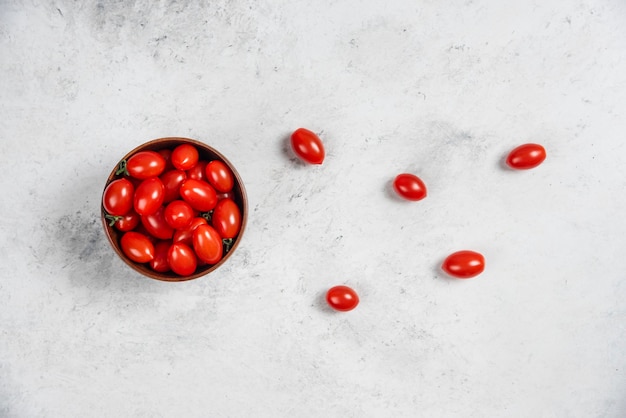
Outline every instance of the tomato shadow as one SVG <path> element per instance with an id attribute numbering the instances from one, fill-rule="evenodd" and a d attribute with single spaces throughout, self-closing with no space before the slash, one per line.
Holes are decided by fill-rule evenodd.
<path id="1" fill-rule="evenodd" d="M 306 168 L 309 164 L 301 160 L 295 153 L 291 145 L 291 132 L 283 136 L 280 142 L 280 149 L 282 156 L 292 164 L 296 168 Z"/>
<path id="2" fill-rule="evenodd" d="M 322 291 L 318 292 L 315 298 L 315 302 L 314 304 L 317 309 L 321 312 L 329 315 L 333 315 L 337 313 L 337 311 L 336 311 L 329 306 L 326 300 L 327 289 Z"/>
<path id="3" fill-rule="evenodd" d="M 396 192 L 393 186 L 394 180 L 393 178 L 385 182 L 384 185 L 383 192 L 386 198 L 392 201 L 394 201 L 400 203 L 411 203 L 411 202 L 407 200 L 400 197 Z"/>

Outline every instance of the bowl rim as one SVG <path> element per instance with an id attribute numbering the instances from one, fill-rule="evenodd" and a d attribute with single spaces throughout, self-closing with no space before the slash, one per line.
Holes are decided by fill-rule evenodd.
<path id="1" fill-rule="evenodd" d="M 117 163 L 107 178 L 100 201 L 101 211 L 101 219 L 106 236 L 115 253 L 131 268 L 142 275 L 155 280 L 170 282 L 183 282 L 196 279 L 209 274 L 216 270 L 226 262 L 235 251 L 241 242 L 247 224 L 248 208 L 248 198 L 242 178 L 232 163 L 220 152 L 213 147 L 199 140 L 183 137 L 163 137 L 150 140 L 139 145 L 124 155 Z M 241 201 L 241 224 L 239 233 L 228 251 L 219 262 L 204 269 L 197 269 L 195 273 L 189 276 L 178 276 L 171 272 L 162 273 L 151 270 L 146 266 L 132 261 L 124 254 L 113 235 L 113 228 L 105 217 L 106 212 L 102 203 L 105 190 L 111 182 L 124 177 L 115 174 L 122 160 L 126 160 L 136 153 L 142 151 L 152 150 L 169 149 L 169 146 L 152 149 L 168 142 L 189 143 L 215 155 L 219 159 L 226 164 L 231 171 L 235 179 L 235 187 L 238 187 Z"/>

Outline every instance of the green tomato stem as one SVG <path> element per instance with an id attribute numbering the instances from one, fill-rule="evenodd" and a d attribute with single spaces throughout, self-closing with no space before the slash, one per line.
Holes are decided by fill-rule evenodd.
<path id="1" fill-rule="evenodd" d="M 108 214 L 107 215 L 106 213 L 105 218 L 110 221 L 109 224 L 109 226 L 114 226 L 115 223 L 119 220 L 123 218 L 123 216 L 116 216 Z"/>
<path id="2" fill-rule="evenodd" d="M 232 247 L 234 240 L 231 238 L 227 238 L 229 239 L 223 239 L 224 251 L 224 253 L 228 253 Z"/>
<path id="3" fill-rule="evenodd" d="M 129 176 L 129 173 L 127 169 L 127 161 L 125 160 L 123 160 L 119 163 L 117 171 L 116 170 L 115 175 L 118 175 L 123 174 L 127 176 Z"/>

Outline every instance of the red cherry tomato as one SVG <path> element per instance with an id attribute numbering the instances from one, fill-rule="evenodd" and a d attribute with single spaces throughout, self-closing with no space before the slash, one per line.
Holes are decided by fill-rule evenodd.
<path id="1" fill-rule="evenodd" d="M 164 170 L 164 172 L 166 172 L 174 169 L 174 167 L 171 161 L 171 158 L 172 150 L 165 148 L 167 149 L 162 149 L 158 151 L 157 152 L 164 158 L 166 162 Z"/>
<path id="2" fill-rule="evenodd" d="M 140 151 L 129 158 L 126 164 L 126 169 L 129 175 L 135 178 L 143 180 L 153 177 L 159 176 L 165 169 L 166 162 L 162 155 L 154 151 Z"/>
<path id="3" fill-rule="evenodd" d="M 151 241 L 144 235 L 140 233 L 132 231 L 128 231 L 122 236 L 120 243 L 122 250 L 127 257 L 133 261 L 139 263 L 145 263 L 151 261 L 154 257 L 154 247 Z"/>
<path id="4" fill-rule="evenodd" d="M 108 225 L 113 226 L 118 230 L 124 232 L 130 231 L 134 229 L 139 224 L 140 220 L 140 216 L 132 208 L 129 212 L 122 216 L 116 216 L 106 215 L 106 218 L 111 221 Z"/>
<path id="5" fill-rule="evenodd" d="M 530 169 L 538 166 L 546 159 L 546 151 L 544 147 L 538 144 L 529 143 L 517 147 L 510 152 L 506 161 L 511 168 L 521 170 Z"/>
<path id="6" fill-rule="evenodd" d="M 148 215 L 156 212 L 163 203 L 164 197 L 164 186 L 160 179 L 156 177 L 154 177 L 143 181 L 136 190 L 134 196 L 134 210 L 140 215 Z"/>
<path id="7" fill-rule="evenodd" d="M 394 189 L 398 195 L 405 199 L 413 201 L 418 201 L 425 198 L 427 195 L 427 190 L 423 181 L 418 177 L 409 173 L 398 174 L 393 183 Z"/>
<path id="8" fill-rule="evenodd" d="M 222 238 L 234 238 L 239 232 L 241 225 L 241 214 L 238 206 L 232 199 L 223 199 L 218 202 L 215 208 L 211 218 L 212 225 Z"/>
<path id="9" fill-rule="evenodd" d="M 174 229 L 170 226 L 166 220 L 165 215 L 165 209 L 162 205 L 154 213 L 147 215 L 141 215 L 141 223 L 150 234 L 155 237 L 159 239 L 171 239 L 174 233 Z"/>
<path id="10" fill-rule="evenodd" d="M 180 187 L 187 177 L 186 173 L 183 171 L 174 169 L 166 172 L 161 175 L 160 178 L 164 185 L 165 189 L 164 199 L 164 203 L 168 203 L 172 201 L 181 198 L 179 193 Z"/>
<path id="11" fill-rule="evenodd" d="M 206 225 L 208 224 L 206 219 L 201 217 L 194 217 L 191 222 L 186 228 L 176 230 L 173 237 L 173 242 L 175 243 L 179 242 L 184 243 L 189 246 L 193 246 L 193 233 L 199 225 Z"/>
<path id="12" fill-rule="evenodd" d="M 171 160 L 175 168 L 183 171 L 188 170 L 194 167 L 197 163 L 199 159 L 199 154 L 197 150 L 193 145 L 187 144 L 181 144 L 172 151 Z"/>
<path id="13" fill-rule="evenodd" d="M 170 247 L 172 245 L 171 241 L 158 241 L 154 247 L 154 258 L 150 262 L 150 266 L 154 271 L 161 272 L 165 272 L 170 271 L 170 267 L 167 261 L 167 259 Z"/>
<path id="14" fill-rule="evenodd" d="M 222 239 L 216 230 L 209 225 L 200 225 L 193 231 L 193 247 L 197 256 L 202 260 L 209 264 L 215 264 L 222 258 L 223 252 L 223 243 Z"/>
<path id="15" fill-rule="evenodd" d="M 353 309 L 357 306 L 359 302 L 359 298 L 356 292 L 352 288 L 345 286 L 341 285 L 330 288 L 327 292 L 326 297 L 327 303 L 334 309 L 340 311 L 349 311 Z"/>
<path id="16" fill-rule="evenodd" d="M 313 132 L 304 128 L 300 128 L 291 134 L 291 142 L 292 148 L 298 157 L 311 164 L 322 164 L 325 157 L 325 152 L 323 144 L 319 137 Z"/>
<path id="17" fill-rule="evenodd" d="M 446 258 L 442 265 L 442 269 L 448 274 L 454 277 L 464 279 L 475 277 L 484 271 L 485 265 L 485 260 L 483 255 L 474 251 L 464 250 L 453 253 Z"/>
<path id="18" fill-rule="evenodd" d="M 198 163 L 192 168 L 187 171 L 187 178 L 204 181 L 208 181 L 206 178 L 206 172 L 205 172 L 207 164 L 208 164 L 207 161 L 198 161 Z"/>
<path id="19" fill-rule="evenodd" d="M 187 179 L 182 184 L 180 188 L 180 196 L 195 209 L 203 212 L 211 210 L 214 208 L 217 202 L 217 196 L 215 191 L 212 186 L 207 183 L 206 182 L 192 179 Z"/>
<path id="20" fill-rule="evenodd" d="M 184 228 L 191 222 L 194 217 L 194 211 L 192 207 L 186 202 L 181 200 L 175 200 L 167 205 L 165 209 L 165 220 L 170 227 L 175 229 L 179 229 Z"/>
<path id="21" fill-rule="evenodd" d="M 134 188 L 131 182 L 125 178 L 121 178 L 113 181 L 106 187 L 103 196 L 102 203 L 105 210 L 109 215 L 118 216 L 123 216 L 131 210 L 133 206 L 133 200 Z"/>
<path id="22" fill-rule="evenodd" d="M 197 260 L 196 256 L 191 248 L 185 244 L 181 243 L 173 243 L 168 252 L 167 261 L 172 271 L 181 276 L 188 276 L 194 273 L 197 267 Z"/>
<path id="23" fill-rule="evenodd" d="M 206 169 L 206 176 L 208 181 L 217 191 L 222 192 L 228 192 L 233 189 L 234 184 L 234 180 L 233 175 L 229 168 L 221 161 L 217 160 L 213 160 L 207 164 Z"/>

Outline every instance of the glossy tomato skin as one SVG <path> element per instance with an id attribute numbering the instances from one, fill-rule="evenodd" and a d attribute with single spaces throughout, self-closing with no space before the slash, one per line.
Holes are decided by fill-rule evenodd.
<path id="1" fill-rule="evenodd" d="M 164 198 L 163 202 L 168 203 L 175 200 L 180 198 L 179 190 L 181 185 L 187 178 L 187 174 L 183 171 L 174 169 L 166 172 L 161 175 L 160 178 L 164 186 Z"/>
<path id="2" fill-rule="evenodd" d="M 140 233 L 132 231 L 130 231 L 123 234 L 120 243 L 122 250 L 127 257 L 133 261 L 139 263 L 145 263 L 151 261 L 154 257 L 154 247 L 151 241 L 144 235 Z"/>
<path id="3" fill-rule="evenodd" d="M 114 227 L 120 231 L 125 232 L 130 231 L 136 228 L 140 221 L 140 216 L 132 208 L 131 210 L 114 222 Z"/>
<path id="4" fill-rule="evenodd" d="M 150 234 L 155 237 L 159 239 L 171 239 L 174 233 L 174 228 L 171 227 L 166 220 L 165 215 L 165 209 L 162 205 L 154 213 L 147 215 L 141 215 L 141 223 Z"/>
<path id="5" fill-rule="evenodd" d="M 197 150 L 193 145 L 187 144 L 181 144 L 172 150 L 171 159 L 172 163 L 176 169 L 183 170 L 183 171 L 188 170 L 194 167 L 197 163 L 199 159 L 199 154 Z"/>
<path id="6" fill-rule="evenodd" d="M 109 215 L 117 216 L 121 216 L 125 215 L 132 209 L 133 205 L 134 186 L 128 179 L 123 178 L 112 181 L 106 188 L 103 194 L 103 199 L 102 203 L 105 210 Z"/>
<path id="7" fill-rule="evenodd" d="M 313 132 L 304 128 L 299 128 L 291 134 L 291 142 L 292 148 L 298 157 L 302 159 L 302 160 L 311 164 L 322 164 L 325 157 L 325 151 L 324 146 L 320 138 Z"/>
<path id="8" fill-rule="evenodd" d="M 128 158 L 126 165 L 126 169 L 129 175 L 137 179 L 144 180 L 153 177 L 159 176 L 164 171 L 166 164 L 166 162 L 162 155 L 154 151 L 141 151 Z"/>
<path id="9" fill-rule="evenodd" d="M 329 306 L 338 311 L 349 311 L 355 308 L 359 303 L 359 298 L 356 292 L 352 288 L 343 285 L 339 285 L 331 288 L 327 291 L 326 300 Z"/>
<path id="10" fill-rule="evenodd" d="M 173 242 L 163 240 L 157 242 L 154 246 L 154 258 L 150 262 L 150 267 L 155 271 L 163 273 L 170 271 L 170 267 L 167 261 L 169 250 Z"/>
<path id="11" fill-rule="evenodd" d="M 200 225 L 193 231 L 193 247 L 198 258 L 209 264 L 215 264 L 222 258 L 223 252 L 223 244 L 222 239 L 216 230 L 211 225 Z"/>
<path id="12" fill-rule="evenodd" d="M 214 188 L 206 182 L 192 179 L 187 179 L 182 184 L 180 188 L 180 196 L 195 209 L 204 212 L 208 211 L 213 209 L 217 203 L 217 196 Z"/>
<path id="13" fill-rule="evenodd" d="M 236 237 L 239 232 L 241 225 L 241 215 L 238 205 L 232 200 L 227 198 L 219 201 L 216 206 L 212 215 L 211 220 L 212 225 L 221 237 L 227 239 Z"/>
<path id="14" fill-rule="evenodd" d="M 207 161 L 198 161 L 196 165 L 190 169 L 186 171 L 187 178 L 204 181 L 208 181 L 206 177 L 206 167 L 208 163 Z"/>
<path id="15" fill-rule="evenodd" d="M 189 225 L 194 217 L 194 210 L 187 202 L 180 200 L 176 200 L 171 202 L 166 206 L 165 211 L 165 220 L 170 227 L 174 229 L 179 229 L 184 228 Z"/>
<path id="16" fill-rule="evenodd" d="M 143 181 L 138 187 L 134 195 L 134 210 L 140 215 L 149 215 L 157 211 L 163 203 L 165 190 L 164 186 L 160 179 L 156 177 L 152 177 Z"/>
<path id="17" fill-rule="evenodd" d="M 167 261 L 172 271 L 181 276 L 188 276 L 194 273 L 197 267 L 197 260 L 196 256 L 191 248 L 185 244 L 181 243 L 175 243 L 170 246 L 168 253 Z"/>
<path id="18" fill-rule="evenodd" d="M 483 272 L 485 267 L 485 260 L 483 255 L 477 252 L 467 250 L 463 250 L 451 254 L 445 259 L 442 265 L 442 269 L 448 274 L 454 277 L 462 279 L 466 279 L 474 277 Z"/>
<path id="19" fill-rule="evenodd" d="M 393 185 L 394 189 L 399 196 L 407 200 L 416 201 L 424 199 L 427 195 L 427 191 L 426 186 L 420 178 L 410 173 L 404 173 L 398 175 L 394 180 Z"/>
<path id="20" fill-rule="evenodd" d="M 208 163 L 205 170 L 207 181 L 219 192 L 227 192 L 231 191 L 234 185 L 234 178 L 230 169 L 222 161 L 214 160 Z"/>
<path id="21" fill-rule="evenodd" d="M 198 226 L 208 224 L 206 219 L 202 217 L 195 217 L 186 228 L 176 230 L 173 237 L 173 243 L 181 242 L 189 246 L 193 246 L 193 233 Z"/>
<path id="22" fill-rule="evenodd" d="M 528 143 L 517 147 L 510 152 L 507 158 L 506 162 L 508 166 L 514 169 L 521 170 L 531 169 L 536 167 L 544 161 L 546 157 L 546 151 L 544 147 L 538 144 Z"/>

